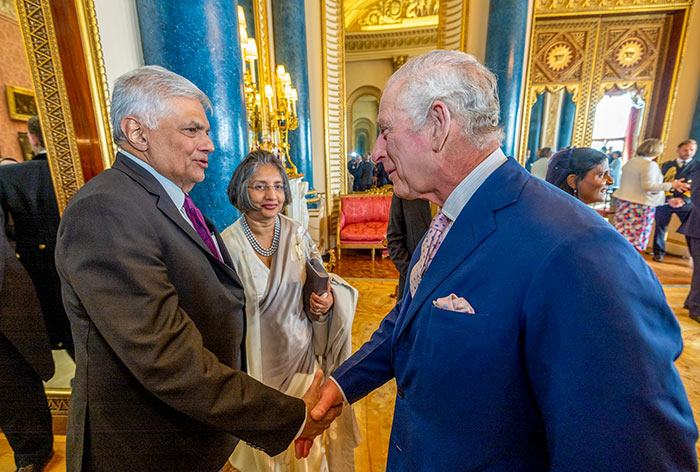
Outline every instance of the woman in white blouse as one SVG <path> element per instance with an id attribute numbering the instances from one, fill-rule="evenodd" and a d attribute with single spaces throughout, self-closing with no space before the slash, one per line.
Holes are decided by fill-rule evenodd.
<path id="1" fill-rule="evenodd" d="M 667 182 L 663 182 L 663 176 L 658 165 L 655 160 L 663 151 L 663 145 L 659 139 L 646 139 L 640 144 L 635 155 L 623 168 L 619 187 L 612 196 L 618 200 L 615 216 L 613 222 L 614 227 L 640 251 L 646 250 L 653 223 L 656 206 L 664 204 L 665 198 L 665 192 L 672 188 L 682 192 L 687 190 L 691 186 L 682 179 Z"/>

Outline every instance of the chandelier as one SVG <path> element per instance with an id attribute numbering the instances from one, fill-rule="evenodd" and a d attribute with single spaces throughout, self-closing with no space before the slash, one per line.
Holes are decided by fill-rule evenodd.
<path id="1" fill-rule="evenodd" d="M 244 87 L 251 149 L 264 149 L 274 153 L 283 161 L 290 177 L 301 177 L 289 156 L 288 131 L 298 128 L 298 120 L 296 111 L 297 91 L 292 85 L 290 76 L 283 65 L 278 65 L 276 71 L 269 84 L 259 74 L 255 64 L 259 60 L 257 45 L 254 38 L 248 38 L 245 15 L 243 8 L 239 6 L 238 10 L 239 30 L 242 54 Z"/>

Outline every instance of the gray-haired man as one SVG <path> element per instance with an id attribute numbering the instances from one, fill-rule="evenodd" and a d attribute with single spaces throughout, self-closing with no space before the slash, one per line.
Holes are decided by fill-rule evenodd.
<path id="1" fill-rule="evenodd" d="M 285 449 L 302 429 L 319 431 L 324 425 L 306 419 L 305 410 L 312 400 L 292 398 L 267 387 L 244 374 L 244 291 L 215 227 L 197 211 L 187 193 L 204 178 L 210 153 L 214 150 L 204 107 L 210 107 L 208 98 L 188 80 L 157 66 L 142 67 L 117 79 L 113 93 L 112 118 L 114 137 L 121 149 L 112 168 L 95 177 L 78 192 L 66 209 L 59 230 L 56 258 L 63 285 L 63 298 L 73 328 L 77 367 L 69 417 L 67 448 L 68 470 L 149 470 L 215 471 L 223 466 L 239 438 L 274 455 Z"/>

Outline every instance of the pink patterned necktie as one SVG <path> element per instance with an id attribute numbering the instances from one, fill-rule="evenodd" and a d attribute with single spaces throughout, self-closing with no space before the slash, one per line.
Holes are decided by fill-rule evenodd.
<path id="1" fill-rule="evenodd" d="M 195 230 L 216 258 L 222 261 L 222 258 L 218 250 L 206 225 L 203 215 L 195 206 L 190 196 L 186 194 L 185 196 L 184 207 L 186 213 L 193 225 Z"/>
<path id="2" fill-rule="evenodd" d="M 413 267 L 410 274 L 410 286 L 411 296 L 413 297 L 427 269 L 431 263 L 441 244 L 444 238 L 444 232 L 452 221 L 439 210 L 432 221 L 429 229 L 421 245 L 421 254 L 419 259 Z"/>

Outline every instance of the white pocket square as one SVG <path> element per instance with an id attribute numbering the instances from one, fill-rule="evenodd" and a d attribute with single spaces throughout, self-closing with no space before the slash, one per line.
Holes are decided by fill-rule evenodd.
<path id="1" fill-rule="evenodd" d="M 433 301 L 433 305 L 438 308 L 451 311 L 458 312 L 474 314 L 476 312 L 466 299 L 457 296 L 457 295 L 453 293 L 446 297 L 439 298 Z"/>

